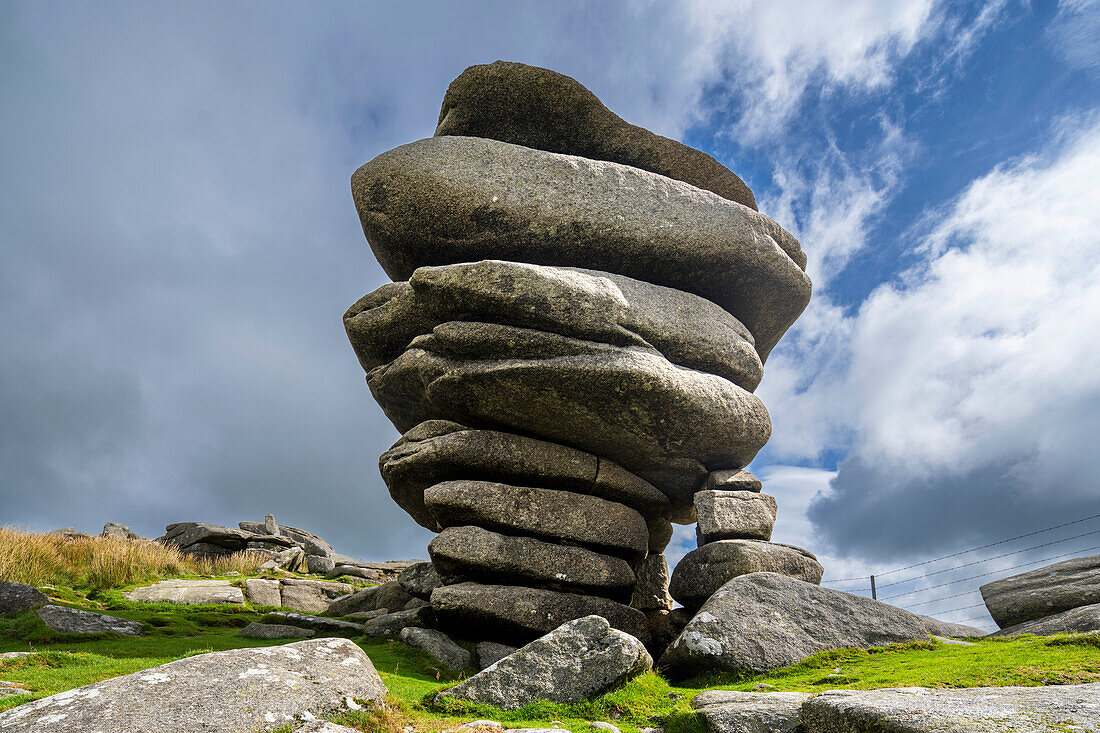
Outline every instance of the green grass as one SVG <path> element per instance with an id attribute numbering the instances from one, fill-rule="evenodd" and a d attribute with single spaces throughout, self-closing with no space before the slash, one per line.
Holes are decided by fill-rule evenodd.
<path id="1" fill-rule="evenodd" d="M 899 686 L 949 687 L 1056 684 L 1100 681 L 1100 637 L 1017 637 L 980 640 L 968 647 L 919 642 L 866 651 L 849 649 L 821 653 L 794 666 L 758 675 L 708 675 L 673 684 L 650 672 L 593 700 L 567 705 L 539 702 L 513 712 L 452 700 L 434 702 L 436 694 L 465 675 L 441 671 L 430 657 L 395 640 L 353 638 L 370 657 L 390 691 L 389 707 L 334 716 L 334 721 L 362 730 L 396 733 L 411 724 L 418 732 L 429 733 L 482 717 L 497 720 L 510 727 L 546 727 L 552 722 L 577 733 L 588 730 L 588 721 L 606 720 L 631 733 L 645 727 L 664 727 L 667 733 L 703 733 L 702 723 L 690 708 L 690 699 L 702 689 L 750 690 L 762 682 L 781 690 L 863 689 Z M 33 695 L 0 700 L 0 711 L 33 699 L 105 679 L 134 672 L 198 653 L 286 643 L 282 640 L 245 639 L 236 635 L 237 629 L 262 618 L 270 609 L 227 606 L 201 607 L 134 603 L 124 600 L 120 589 L 84 590 L 58 586 L 48 590 L 55 601 L 143 622 L 148 633 L 144 637 L 89 636 L 77 638 L 52 633 L 33 613 L 0 620 L 0 651 L 36 650 L 39 655 L 0 661 L 0 679 L 23 684 Z"/>

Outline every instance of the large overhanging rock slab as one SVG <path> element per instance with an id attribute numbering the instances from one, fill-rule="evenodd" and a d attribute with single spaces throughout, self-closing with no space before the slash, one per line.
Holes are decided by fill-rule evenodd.
<path id="1" fill-rule="evenodd" d="M 721 491 L 707 490 L 696 493 L 694 497 L 697 520 L 697 534 L 701 544 L 713 542 L 717 540 L 739 538 L 765 540 L 770 540 L 777 512 L 777 502 L 773 496 L 751 491 Z"/>
<path id="2" fill-rule="evenodd" d="M 512 643 L 527 643 L 569 621 L 589 615 L 598 615 L 608 620 L 611 626 L 646 641 L 649 635 L 646 617 L 638 610 L 608 599 L 544 589 L 471 583 L 463 583 L 439 588 L 432 592 L 431 603 L 439 623 L 461 635 L 476 638 L 490 636 L 495 640 Z"/>
<path id="3" fill-rule="evenodd" d="M 605 107 L 594 94 L 574 79 L 548 69 L 512 62 L 498 61 L 491 64 L 471 66 L 451 83 L 444 98 L 435 134 L 491 138 L 528 147 L 620 163 L 681 180 L 752 208 L 757 208 L 752 192 L 740 178 L 708 154 L 626 122 Z"/>
<path id="4" fill-rule="evenodd" d="M 1036 570 L 981 585 L 980 590 L 990 614 L 998 625 L 1003 628 L 1027 622 L 1062 612 L 1076 607 L 1100 603 L 1100 554 L 1065 561 Z"/>
<path id="5" fill-rule="evenodd" d="M 647 556 L 648 532 L 644 518 L 636 511 L 626 506 L 595 497 L 556 490 L 513 486 L 487 481 L 448 481 L 431 487 L 424 494 L 425 503 L 442 527 L 473 525 L 492 530 L 578 544 L 636 561 Z"/>
<path id="6" fill-rule="evenodd" d="M 346 639 L 321 639 L 263 648 L 241 649 L 204 654 L 81 687 L 18 706 L 0 714 L 0 728 L 7 733 L 37 733 L 47 730 L 87 733 L 108 731 L 132 733 L 191 733 L 202 730 L 223 733 L 251 733 L 321 716 L 342 707 L 348 698 L 375 703 L 383 702 L 387 690 L 364 651 Z"/>
<path id="7" fill-rule="evenodd" d="M 1096 631 L 1100 631 L 1100 603 L 1078 607 L 1042 618 L 1003 628 L 990 635 L 995 636 L 1004 636 L 1016 634 L 1025 634 L 1046 635 L 1060 633 L 1080 633 Z"/>
<path id="8" fill-rule="evenodd" d="M 721 540 L 704 545 L 684 556 L 676 566 L 670 582 L 669 591 L 674 598 L 688 608 L 698 608 L 720 588 L 731 579 L 752 573 L 765 572 L 779 573 L 808 583 L 819 584 L 823 573 L 823 568 L 813 555 L 807 551 L 790 545 L 753 540 Z"/>
<path id="9" fill-rule="evenodd" d="M 752 392 L 761 380 L 763 366 L 753 346 L 753 336 L 739 321 L 714 303 L 690 293 L 607 272 L 492 260 L 416 269 L 407 283 L 389 283 L 359 300 L 345 313 L 345 329 L 365 371 L 395 359 L 417 335 L 428 333 L 438 324 L 456 320 L 495 323 L 549 332 L 589 341 L 649 350 L 661 354 L 674 364 L 722 376 Z"/>
<path id="10" fill-rule="evenodd" d="M 442 692 L 440 696 L 468 700 L 512 711 L 539 700 L 567 704 L 593 697 L 623 681 L 648 671 L 652 668 L 652 659 L 639 639 L 610 627 L 606 619 L 596 614 L 568 622 L 530 643 L 456 686 Z"/>
<path id="11" fill-rule="evenodd" d="M 491 480 L 516 485 L 559 489 L 596 496 L 626 505 L 649 517 L 666 515 L 670 509 L 667 497 L 652 485 L 610 461 L 565 445 L 507 432 L 471 429 L 453 422 L 435 420 L 419 424 L 404 434 L 379 460 L 380 471 L 392 498 L 422 526 L 438 532 L 439 525 L 423 503 L 424 489 L 444 481 L 467 479 Z"/>
<path id="12" fill-rule="evenodd" d="M 456 526 L 445 529 L 431 541 L 428 547 L 434 565 L 440 572 L 491 584 L 530 584 L 545 587 L 584 591 L 607 596 L 618 597 L 629 592 L 635 581 L 635 574 L 625 560 L 574 546 L 551 543 L 529 537 L 505 535 L 475 526 Z"/>
<path id="13" fill-rule="evenodd" d="M 681 678 L 704 672 L 761 672 L 796 663 L 817 652 L 848 647 L 867 648 L 928 638 L 926 626 L 921 618 L 909 612 L 874 600 L 837 591 L 774 573 L 754 573 L 730 580 L 708 600 L 661 657 L 660 667 L 673 677 Z"/>
<path id="14" fill-rule="evenodd" d="M 352 178 L 352 190 L 366 237 L 384 270 L 395 280 L 407 280 L 418 267 L 491 259 L 575 267 L 615 273 L 696 294 L 717 303 L 750 330 L 762 360 L 809 302 L 811 284 L 804 272 L 805 257 L 797 241 L 772 220 L 749 208 L 680 181 L 624 165 L 553 153 L 487 139 L 448 136 L 422 140 L 385 152 L 360 168 Z"/>
<path id="15" fill-rule="evenodd" d="M 221 526 L 203 522 L 182 522 L 168 525 L 164 536 L 157 539 L 159 543 L 175 545 L 185 551 L 194 547 L 203 549 L 202 554 L 226 554 L 244 549 L 248 541 L 256 538 L 253 533 L 240 529 Z"/>
<path id="16" fill-rule="evenodd" d="M 1100 683 L 1035 687 L 1002 687 L 957 689 L 897 688 L 863 691 L 830 690 L 808 700 L 802 706 L 802 725 L 807 733 L 831 733 L 835 731 L 889 731 L 893 733 L 1053 733 L 1057 731 L 1100 732 Z"/>
<path id="17" fill-rule="evenodd" d="M 673 365 L 659 354 L 569 338 L 545 332 L 486 323 L 450 322 L 436 327 L 431 335 L 418 337 L 400 357 L 368 374 L 368 385 L 387 416 L 403 432 L 422 422 L 440 419 L 481 427 L 528 433 L 608 458 L 663 490 L 674 503 L 688 503 L 706 470 L 747 464 L 767 441 L 772 427 L 766 409 L 756 396 L 721 377 Z"/>

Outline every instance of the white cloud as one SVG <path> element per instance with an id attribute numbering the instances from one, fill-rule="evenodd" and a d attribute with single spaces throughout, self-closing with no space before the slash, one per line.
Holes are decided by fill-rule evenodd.
<path id="1" fill-rule="evenodd" d="M 812 460 L 823 452 L 850 449 L 830 487 L 809 510 L 821 537 L 841 553 L 877 557 L 887 564 L 900 552 L 965 546 L 1097 512 L 1100 496 L 1095 481 L 1095 441 L 1100 432 L 1100 176 L 1100 123 L 1089 119 L 1047 154 L 1004 164 L 973 182 L 949 207 L 931 217 L 918 252 L 922 262 L 896 283 L 879 287 L 851 317 L 826 303 L 812 309 L 771 361 L 762 391 L 777 430 L 769 449 L 773 460 Z"/>

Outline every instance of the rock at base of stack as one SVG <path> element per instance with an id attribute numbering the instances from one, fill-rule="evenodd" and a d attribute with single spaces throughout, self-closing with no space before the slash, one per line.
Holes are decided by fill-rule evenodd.
<path id="1" fill-rule="evenodd" d="M 744 470 L 707 481 L 709 485 L 736 486 L 736 490 L 707 490 L 698 492 L 695 497 L 698 548 L 684 556 L 678 564 L 672 576 L 669 588 L 671 596 L 687 608 L 696 609 L 703 605 L 712 594 L 733 578 L 753 572 L 774 572 L 818 585 L 824 571 L 812 553 L 790 545 L 769 542 L 778 510 L 775 498 L 760 492 L 760 481 Z"/>

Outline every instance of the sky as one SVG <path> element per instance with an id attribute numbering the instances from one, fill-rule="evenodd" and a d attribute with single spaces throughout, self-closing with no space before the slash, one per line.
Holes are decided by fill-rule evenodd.
<path id="1" fill-rule="evenodd" d="M 388 499 L 376 459 L 398 436 L 372 400 L 340 322 L 346 306 L 387 280 L 363 237 L 347 183 L 355 168 L 389 148 L 432 135 L 445 88 L 466 66 L 503 59 L 550 67 L 580 80 L 623 118 L 713 154 L 748 182 L 765 212 L 801 239 L 815 288 L 812 303 L 770 357 L 758 393 L 772 414 L 773 438 L 750 467 L 780 503 L 775 538 L 817 552 L 836 587 L 866 593 L 864 577 L 1069 522 L 1079 523 L 885 577 L 912 580 L 896 603 L 957 620 L 983 616 L 974 588 L 1024 562 L 1099 549 L 1100 490 L 1094 458 L 1100 439 L 1100 2 L 877 0 L 495 3 L 9 3 L 0 4 L 0 252 L 0 522 L 39 531 L 70 525 L 91 532 L 114 520 L 155 538 L 167 523 L 194 520 L 232 525 L 273 512 L 281 522 L 317 531 L 342 552 L 366 559 L 424 557 L 427 534 Z M 672 563 L 695 545 L 690 528 L 682 528 L 666 553 Z"/>

